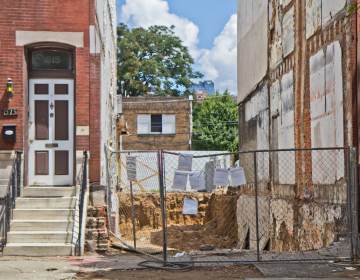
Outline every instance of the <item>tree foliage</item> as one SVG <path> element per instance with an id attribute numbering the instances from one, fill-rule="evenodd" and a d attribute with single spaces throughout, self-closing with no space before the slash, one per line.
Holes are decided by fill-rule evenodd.
<path id="1" fill-rule="evenodd" d="M 213 97 L 209 97 L 202 102 L 195 105 L 193 113 L 193 148 L 196 150 L 214 150 L 234 152 L 238 150 L 238 113 L 237 104 L 227 91 L 223 94 L 218 94 Z"/>
<path id="2" fill-rule="evenodd" d="M 192 67 L 194 62 L 188 50 L 182 43 L 181 39 L 174 34 L 174 27 L 169 28 L 164 26 L 152 26 L 147 29 L 143 28 L 137 28 L 129 29 L 125 24 L 118 25 L 118 83 L 119 93 L 123 95 L 134 96 L 143 95 L 150 92 L 154 92 L 159 95 L 172 95 L 176 96 L 185 93 L 190 93 L 189 88 L 192 83 L 192 79 L 200 78 L 203 75 L 194 71 Z"/>

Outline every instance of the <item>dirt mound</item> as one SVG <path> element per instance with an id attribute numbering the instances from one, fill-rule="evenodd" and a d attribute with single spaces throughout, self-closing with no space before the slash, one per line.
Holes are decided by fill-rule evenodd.
<path id="1" fill-rule="evenodd" d="M 184 251 L 200 250 L 203 245 L 208 245 L 218 248 L 232 248 L 236 247 L 238 239 L 237 234 L 236 205 L 238 197 L 238 193 L 221 191 L 212 194 L 202 193 L 187 194 L 181 193 L 168 193 L 166 199 L 167 221 L 168 226 L 167 231 L 168 247 Z M 137 238 L 147 239 L 149 243 L 156 245 L 162 246 L 162 231 L 160 201 L 159 194 L 139 194 L 134 196 Z M 130 195 L 122 193 L 119 194 L 120 208 L 120 230 L 123 237 L 132 240 L 131 206 Z M 182 215 L 183 202 L 185 197 L 197 198 L 199 205 L 199 211 L 198 215 Z"/>

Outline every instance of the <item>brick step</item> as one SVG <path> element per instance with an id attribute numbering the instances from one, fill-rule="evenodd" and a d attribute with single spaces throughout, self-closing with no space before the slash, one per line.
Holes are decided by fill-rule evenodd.
<path id="1" fill-rule="evenodd" d="M 108 240 L 109 235 L 108 234 L 107 230 L 105 229 L 100 230 L 86 229 L 85 234 L 86 239 L 91 240 Z"/>
<path id="2" fill-rule="evenodd" d="M 86 227 L 90 229 L 106 227 L 106 219 L 104 218 L 96 217 L 98 218 L 92 217 L 88 217 L 86 223 Z"/>

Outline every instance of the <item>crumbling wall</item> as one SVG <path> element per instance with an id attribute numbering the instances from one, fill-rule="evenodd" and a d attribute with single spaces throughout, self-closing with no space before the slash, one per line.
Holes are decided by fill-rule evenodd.
<path id="1" fill-rule="evenodd" d="M 260 250 L 270 250 L 278 252 L 304 251 L 315 250 L 328 247 L 336 241 L 341 234 L 345 234 L 349 231 L 347 219 L 347 204 L 346 206 L 347 188 L 346 183 L 342 180 L 336 184 L 330 185 L 318 185 L 314 186 L 314 195 L 311 199 L 303 201 L 295 197 L 295 185 L 273 185 L 271 193 L 266 191 L 261 186 L 258 200 L 259 230 Z M 255 250 L 257 245 L 256 226 L 255 196 L 254 187 L 250 185 L 243 188 L 237 202 L 237 212 L 239 248 Z"/>
<path id="2" fill-rule="evenodd" d="M 257 150 L 259 145 L 273 149 L 299 149 L 353 146 L 357 145 L 353 126 L 356 115 L 353 111 L 353 102 L 356 93 L 353 86 L 356 79 L 356 42 L 354 34 L 356 30 L 356 14 L 349 14 L 346 0 L 313 0 L 299 1 L 267 0 L 268 10 L 267 48 L 265 52 L 268 56 L 266 76 L 259 72 L 253 87 L 244 93 L 244 86 L 239 89 L 239 137 L 241 150 Z M 270 246 L 261 245 L 278 251 L 309 250 L 321 248 L 334 242 L 337 232 L 345 232 L 346 216 L 346 193 L 345 178 L 346 162 L 343 151 L 314 151 L 305 153 L 285 152 L 273 153 L 268 158 L 264 156 L 259 166 L 266 166 L 266 159 L 270 170 L 268 184 L 271 185 L 269 193 L 261 194 L 262 203 L 269 206 L 264 207 L 264 226 L 269 226 Z M 239 241 L 242 245 L 247 239 L 246 227 L 254 223 L 254 215 L 247 215 L 246 203 L 253 210 L 254 195 L 251 191 L 240 195 L 238 202 Z M 269 95 L 267 114 L 260 114 L 264 107 L 262 102 L 254 102 L 261 91 Z M 254 22 L 244 20 L 249 16 L 240 11 L 238 16 L 242 31 L 254 26 Z M 255 38 L 239 36 L 239 44 L 254 45 L 259 41 Z M 249 66 L 238 59 L 239 74 L 248 71 Z M 245 167 L 250 183 L 254 182 L 250 159 L 248 159 L 250 171 Z M 263 134 L 259 133 L 259 123 L 266 123 L 268 132 Z M 251 0 L 240 0 L 242 6 L 251 6 Z M 262 176 L 261 183 L 266 183 L 266 177 Z"/>

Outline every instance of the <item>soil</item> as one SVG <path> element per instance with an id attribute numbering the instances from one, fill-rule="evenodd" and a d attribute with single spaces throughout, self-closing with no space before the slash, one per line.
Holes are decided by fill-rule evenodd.
<path id="1" fill-rule="evenodd" d="M 167 236 L 169 248 L 187 252 L 195 250 L 199 250 L 204 247 L 211 247 L 218 249 L 225 249 L 236 248 L 238 241 L 238 232 L 236 216 L 236 206 L 238 197 L 238 193 L 230 191 L 225 192 L 221 191 L 211 194 L 199 193 L 190 194 L 176 193 L 168 193 L 166 199 L 168 232 Z M 154 245 L 162 246 L 162 230 L 160 201 L 159 194 L 139 194 L 134 197 L 136 224 L 136 231 L 137 239 L 143 242 Z M 120 231 L 125 240 L 132 241 L 131 205 L 130 196 L 120 192 L 119 196 L 120 206 Z M 199 211 L 198 215 L 182 215 L 183 199 L 189 196 L 198 200 L 199 204 Z"/>
<path id="2" fill-rule="evenodd" d="M 97 280 L 109 280 L 122 279 L 126 280 L 149 279 L 172 280 L 181 280 L 185 279 L 200 280 L 216 280 L 239 279 L 243 279 L 246 277 L 261 277 L 262 275 L 257 269 L 252 266 L 227 266 L 223 267 L 199 268 L 184 272 L 173 272 L 161 270 L 141 270 L 123 271 L 119 270 L 90 273 L 80 273 L 76 279 L 80 280 L 84 279 Z"/>

